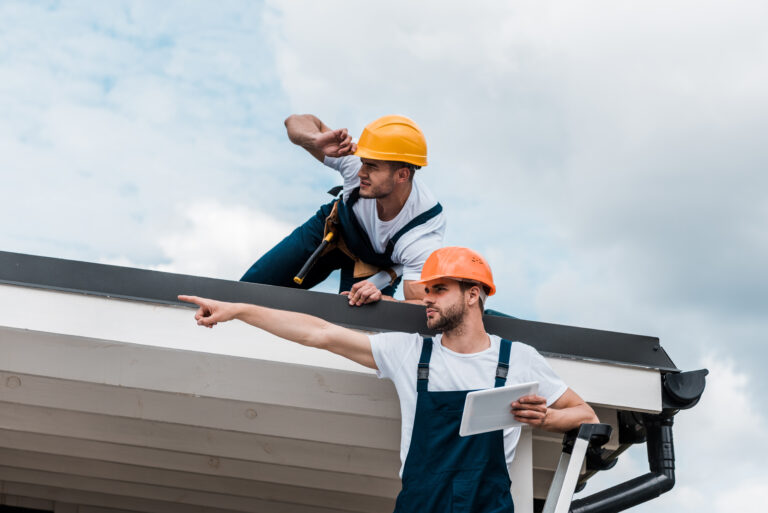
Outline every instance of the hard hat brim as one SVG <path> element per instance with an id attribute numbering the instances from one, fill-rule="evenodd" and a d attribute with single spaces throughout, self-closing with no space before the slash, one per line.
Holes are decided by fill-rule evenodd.
<path id="1" fill-rule="evenodd" d="M 488 295 L 489 297 L 495 294 L 496 290 L 495 286 L 486 284 L 475 279 L 469 279 L 447 275 L 435 275 L 413 282 L 417 285 L 424 284 L 431 281 L 438 279 L 450 279 L 456 281 L 471 281 L 489 288 Z"/>
<path id="2" fill-rule="evenodd" d="M 353 154 L 361 158 L 366 158 L 374 160 L 404 162 L 422 167 L 428 166 L 426 156 L 382 152 L 360 147 L 358 145 L 358 150 Z"/>

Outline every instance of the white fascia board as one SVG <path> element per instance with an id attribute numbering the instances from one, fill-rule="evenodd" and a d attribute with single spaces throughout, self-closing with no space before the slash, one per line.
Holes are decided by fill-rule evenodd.
<path id="1" fill-rule="evenodd" d="M 584 399 L 592 405 L 652 413 L 659 413 L 662 408 L 661 376 L 658 370 L 624 366 L 606 363 L 551 357 L 546 360 L 564 382 Z"/>
<path id="2" fill-rule="evenodd" d="M 221 354 L 284 363 L 301 363 L 307 365 L 374 375 L 374 371 L 335 354 L 289 342 L 239 321 L 223 323 L 210 330 L 196 325 L 193 308 L 165 305 L 10 285 L 0 284 L 0 326 L 10 327 L 105 340 L 207 353 Z"/>
<path id="3" fill-rule="evenodd" d="M 0 327 L 0 371 L 129 388 L 312 409 L 318 409 L 379 417 L 399 418 L 400 412 L 398 400 L 391 382 L 379 379 L 373 374 L 260 359 L 252 359 L 141 345 L 129 343 Z"/>
<path id="4" fill-rule="evenodd" d="M 210 330 L 198 327 L 193 318 L 193 309 L 0 284 L 0 326 L 80 337 L 81 341 L 47 340 L 38 335 L 36 342 L 38 353 L 51 356 L 43 359 L 31 353 L 24 363 L 24 348 L 16 347 L 11 354 L 4 354 L 0 343 L 0 370 L 12 370 L 4 363 L 16 359 L 16 372 L 130 387 L 310 408 L 336 398 L 341 412 L 347 406 L 353 413 L 399 418 L 399 406 L 391 382 L 376 379 L 374 371 L 332 353 L 291 343 L 240 322 L 225 323 Z M 657 370 L 581 360 L 550 357 L 547 361 L 565 382 L 591 404 L 648 412 L 661 411 L 661 381 Z M 220 354 L 245 358 L 225 358 Z M 361 390 L 365 400 L 359 401 Z"/>

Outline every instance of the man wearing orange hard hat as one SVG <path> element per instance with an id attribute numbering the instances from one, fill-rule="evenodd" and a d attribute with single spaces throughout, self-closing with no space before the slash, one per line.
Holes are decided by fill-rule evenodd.
<path id="1" fill-rule="evenodd" d="M 333 352 L 377 371 L 378 376 L 394 381 L 401 407 L 401 468 L 402 488 L 395 507 L 397 513 L 450 511 L 455 500 L 462 503 L 462 510 L 489 513 L 514 512 L 508 471 L 520 434 L 520 426 L 465 436 L 459 434 L 465 400 L 469 391 L 538 382 L 538 391 L 511 402 L 509 407 L 516 421 L 550 431 L 565 432 L 587 423 L 599 422 L 594 411 L 554 373 L 542 356 L 530 345 L 501 339 L 484 331 L 483 302 L 496 291 L 490 267 L 482 256 L 468 248 L 448 247 L 432 252 L 424 265 L 418 285 L 422 287 L 427 327 L 440 333 L 433 338 L 425 338 L 418 334 L 392 333 L 367 334 L 332 324 L 315 317 L 252 305 L 227 303 L 189 296 L 179 296 L 180 300 L 194 303 L 200 306 L 195 316 L 199 325 L 211 327 L 220 322 L 238 319 L 286 339 Z"/>
<path id="2" fill-rule="evenodd" d="M 427 165 L 427 143 L 419 127 L 407 117 L 391 115 L 380 118 L 367 125 L 356 144 L 345 129 L 331 129 L 313 115 L 291 115 L 285 122 L 289 138 L 327 166 L 338 171 L 343 179 L 343 185 L 330 191 L 339 198 L 321 207 L 316 214 L 253 264 L 240 280 L 244 281 L 309 289 L 324 280 L 334 270 L 341 269 L 340 293 L 348 294 L 350 305 L 360 305 L 393 295 L 402 279 L 405 300 L 419 300 L 423 293 L 414 284 L 429 253 L 442 246 L 445 223 L 442 207 L 415 174 L 418 169 Z"/>

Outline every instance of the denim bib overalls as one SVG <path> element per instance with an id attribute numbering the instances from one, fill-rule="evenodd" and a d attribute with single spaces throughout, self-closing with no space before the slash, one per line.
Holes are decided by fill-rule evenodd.
<path id="1" fill-rule="evenodd" d="M 340 250 L 334 250 L 320 257 L 301 285 L 294 283 L 293 278 L 323 239 L 326 218 L 331 214 L 334 204 L 338 202 L 339 227 L 344 241 L 353 254 L 365 262 L 384 269 L 395 266 L 391 259 L 395 244 L 408 231 L 428 221 L 442 212 L 442 207 L 439 203 L 411 220 L 390 239 L 383 253 L 376 253 L 367 233 L 358 220 L 352 209 L 359 198 L 359 186 L 350 192 L 346 201 L 340 198 L 322 206 L 316 214 L 295 230 L 253 264 L 240 280 L 243 281 L 305 289 L 309 289 L 323 281 L 336 269 L 341 269 L 339 292 L 348 291 L 357 280 L 353 275 L 354 262 Z M 401 279 L 399 276 L 392 284 L 382 289 L 382 294 L 393 296 Z"/>
<path id="2" fill-rule="evenodd" d="M 417 403 L 413 431 L 402 477 L 403 487 L 397 499 L 395 513 L 513 513 L 514 509 L 510 491 L 510 482 L 505 457 L 502 430 L 462 437 L 459 433 L 465 398 L 468 391 L 428 391 L 429 367 L 433 344 L 432 338 L 424 338 L 418 367 L 417 382 Z M 494 387 L 505 386 L 511 343 L 502 339 Z"/>

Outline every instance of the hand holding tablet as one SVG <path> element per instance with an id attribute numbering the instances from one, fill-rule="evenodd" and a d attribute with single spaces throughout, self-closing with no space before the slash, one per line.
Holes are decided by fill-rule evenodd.
<path id="1" fill-rule="evenodd" d="M 538 382 L 531 382 L 517 385 L 474 391 L 467 394 L 459 434 L 465 436 L 487 432 L 510 427 L 526 425 L 516 420 L 510 409 L 510 404 L 524 396 L 538 394 Z"/>

